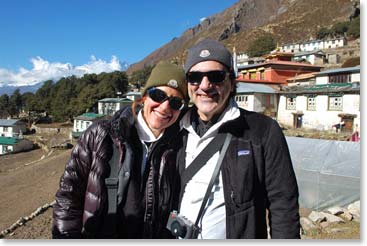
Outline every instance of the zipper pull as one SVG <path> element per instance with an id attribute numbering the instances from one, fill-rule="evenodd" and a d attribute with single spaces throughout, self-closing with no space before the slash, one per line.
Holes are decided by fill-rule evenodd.
<path id="1" fill-rule="evenodd" d="M 235 204 L 234 197 L 234 192 L 232 189 L 231 192 L 230 196 L 233 203 Z"/>

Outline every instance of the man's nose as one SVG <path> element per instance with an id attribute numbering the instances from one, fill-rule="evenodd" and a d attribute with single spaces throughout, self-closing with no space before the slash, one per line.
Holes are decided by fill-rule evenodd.
<path id="1" fill-rule="evenodd" d="M 202 79 L 201 84 L 200 82 L 200 87 L 202 90 L 206 90 L 212 87 L 212 85 L 209 80 L 207 76 L 204 76 Z"/>

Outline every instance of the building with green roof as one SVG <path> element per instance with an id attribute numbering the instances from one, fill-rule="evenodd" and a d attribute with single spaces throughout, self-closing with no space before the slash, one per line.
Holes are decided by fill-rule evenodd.
<path id="1" fill-rule="evenodd" d="M 33 148 L 33 142 L 30 141 L 25 139 L 22 139 L 14 137 L 8 137 L 0 136 L 0 155 L 11 153 L 19 152 L 29 150 Z"/>
<path id="2" fill-rule="evenodd" d="M 315 74 L 316 82 L 305 85 L 284 86 L 279 93 L 279 100 L 277 120 L 284 125 L 295 128 L 302 128 L 337 131 L 339 126 L 341 131 L 348 132 L 360 131 L 360 66 L 355 67 L 332 69 L 326 70 Z"/>
<path id="3" fill-rule="evenodd" d="M 105 116 L 105 115 L 93 113 L 94 112 L 87 112 L 74 118 L 74 123 L 73 128 L 72 135 L 74 138 L 78 138 L 93 122 Z"/>
<path id="4" fill-rule="evenodd" d="M 103 99 L 98 101 L 98 112 L 99 114 L 108 115 L 112 115 L 123 107 L 132 105 L 133 102 L 134 101 L 128 98 L 105 98 Z"/>

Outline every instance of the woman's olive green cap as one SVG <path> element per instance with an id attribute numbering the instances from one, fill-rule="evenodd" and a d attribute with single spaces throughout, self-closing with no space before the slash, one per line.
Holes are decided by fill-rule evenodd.
<path id="1" fill-rule="evenodd" d="M 163 62 L 159 62 L 153 69 L 142 91 L 143 96 L 149 88 L 153 87 L 164 86 L 168 86 L 172 88 L 176 89 L 181 92 L 185 100 L 189 99 L 188 98 L 187 85 L 185 75 L 183 68 L 171 63 L 165 61 Z"/>

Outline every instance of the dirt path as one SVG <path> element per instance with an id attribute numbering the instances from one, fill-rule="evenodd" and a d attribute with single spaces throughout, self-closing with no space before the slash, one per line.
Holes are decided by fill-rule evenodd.
<path id="1" fill-rule="evenodd" d="M 40 149 L 12 155 L 0 156 L 0 231 L 5 230 L 14 223 L 21 217 L 28 216 L 41 206 L 54 200 L 54 196 L 59 184 L 59 180 L 64 170 L 65 165 L 70 156 L 71 150 L 55 150 L 49 155 Z M 19 227 L 11 233 L 6 235 L 5 239 L 51 239 L 52 208 L 49 208 L 43 213 Z M 359 224 L 349 224 L 344 226 L 352 227 L 352 231 L 346 235 L 338 233 L 330 234 L 318 233 L 307 238 L 309 239 L 360 239 L 360 231 Z M 300 212 L 301 216 L 307 216 L 310 212 L 310 210 L 300 208 Z"/>
<path id="2" fill-rule="evenodd" d="M 58 150 L 54 151 L 48 156 L 46 155 L 41 161 L 40 159 L 44 154 L 40 153 L 35 150 L 37 152 L 31 152 L 11 155 L 0 157 L 0 165 L 1 169 L 0 178 L 0 208 L 0 231 L 4 230 L 17 221 L 20 217 L 29 215 L 39 207 L 54 200 L 54 196 L 58 186 L 59 180 L 63 172 L 66 163 L 70 155 L 70 150 Z M 48 238 L 44 235 L 36 235 L 28 238 Z M 50 231 L 50 226 L 41 222 L 40 226 L 47 227 L 45 230 Z M 28 158 L 25 157 L 28 153 Z M 47 209 L 51 211 L 52 209 Z"/>

